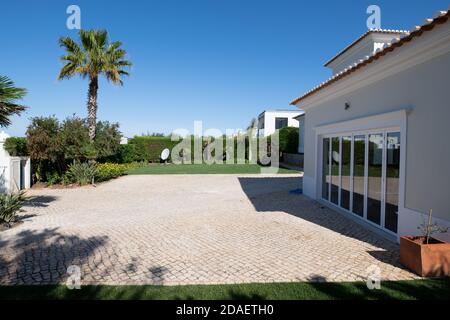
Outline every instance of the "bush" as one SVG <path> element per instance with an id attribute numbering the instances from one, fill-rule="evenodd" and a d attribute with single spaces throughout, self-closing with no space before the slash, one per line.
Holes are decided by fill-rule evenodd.
<path id="1" fill-rule="evenodd" d="M 289 153 L 298 153 L 299 135 L 299 128 L 289 127 L 285 127 L 279 130 L 279 150 L 280 152 Z"/>
<path id="2" fill-rule="evenodd" d="M 9 224 L 14 221 L 17 213 L 23 211 L 22 207 L 24 203 L 28 199 L 23 191 L 22 192 L 7 194 L 0 194 L 0 223 L 4 223 Z"/>
<path id="3" fill-rule="evenodd" d="M 68 170 L 65 174 L 65 182 L 76 183 L 80 185 L 85 185 L 91 183 L 96 173 L 96 168 L 94 164 L 87 163 L 86 161 L 82 163 L 75 163 L 69 166 Z"/>
<path id="4" fill-rule="evenodd" d="M 127 163 L 131 163 L 135 161 L 139 161 L 137 159 L 136 153 L 136 149 L 134 144 L 125 144 L 119 146 L 118 151 L 114 156 L 108 158 L 107 160 L 114 162 L 123 164 Z"/>
<path id="5" fill-rule="evenodd" d="M 53 172 L 48 174 L 47 177 L 47 181 L 46 183 L 49 187 L 49 185 L 53 185 L 61 183 L 63 179 L 62 180 L 62 176 L 58 174 L 59 173 L 55 171 Z"/>
<path id="6" fill-rule="evenodd" d="M 117 154 L 121 145 L 120 146 L 120 142 L 122 135 L 119 130 L 119 123 L 110 123 L 107 121 L 99 121 L 96 126 L 96 136 L 94 142 L 94 147 L 96 152 L 96 156 L 98 160 L 106 159 Z"/>
<path id="7" fill-rule="evenodd" d="M 27 143 L 27 142 L 26 138 L 22 137 L 10 137 L 5 140 L 4 147 L 7 152 L 12 156 L 28 156 Z"/>
<path id="8" fill-rule="evenodd" d="M 129 167 L 129 166 L 125 164 L 107 163 L 100 163 L 96 165 L 96 169 L 95 180 L 99 182 L 104 181 L 105 181 L 116 178 L 125 174 Z"/>
<path id="9" fill-rule="evenodd" d="M 68 164 L 75 162 L 85 162 L 92 159 L 98 159 L 103 161 L 104 158 L 113 156 L 118 152 L 120 145 L 120 138 L 119 125 L 115 123 L 104 122 L 98 121 L 96 131 L 96 138 L 93 144 L 90 142 L 86 120 L 75 116 L 65 119 L 61 124 L 55 116 L 50 117 L 36 117 L 31 119 L 31 123 L 27 130 L 27 145 L 29 154 L 32 161 L 34 176 L 35 180 L 45 182 L 52 184 L 63 179 L 67 182 L 72 178 L 70 174 L 64 178 L 65 173 L 68 168 Z"/>

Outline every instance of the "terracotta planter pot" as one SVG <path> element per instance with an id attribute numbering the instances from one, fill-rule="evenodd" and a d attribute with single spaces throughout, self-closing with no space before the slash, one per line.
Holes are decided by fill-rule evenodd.
<path id="1" fill-rule="evenodd" d="M 400 262 L 406 267 L 423 277 L 441 277 L 450 275 L 450 244 L 433 238 L 429 238 L 429 244 L 426 244 L 425 237 L 400 237 Z"/>

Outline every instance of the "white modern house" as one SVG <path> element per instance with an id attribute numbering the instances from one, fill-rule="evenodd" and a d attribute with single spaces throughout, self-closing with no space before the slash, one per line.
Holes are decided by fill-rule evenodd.
<path id="1" fill-rule="evenodd" d="M 450 226 L 450 149 L 449 145 L 450 101 L 450 32 L 449 11 L 442 11 L 432 19 L 427 19 L 423 25 L 413 28 L 410 32 L 390 30 L 370 30 L 328 62 L 326 66 L 332 69 L 332 77 L 290 103 L 305 111 L 304 166 L 303 188 L 304 194 L 333 208 L 369 228 L 387 237 L 398 241 L 399 236 L 418 234 L 417 226 L 423 222 L 424 214 L 431 208 L 436 222 L 443 226 Z"/>
<path id="2" fill-rule="evenodd" d="M 295 119 L 298 121 L 299 125 L 299 140 L 298 153 L 300 154 L 304 154 L 304 145 L 305 127 L 305 115 L 303 111 L 302 113 L 294 118 Z"/>
<path id="3" fill-rule="evenodd" d="M 266 137 L 272 135 L 278 129 L 285 127 L 299 127 L 299 122 L 295 118 L 303 113 L 303 111 L 293 110 L 266 110 L 261 113 L 258 117 L 258 135 Z"/>
<path id="4" fill-rule="evenodd" d="M 15 157 L 10 155 L 4 148 L 4 142 L 9 136 L 8 134 L 2 131 L 0 134 L 0 192 L 2 193 L 17 192 L 15 191 L 26 189 L 31 187 L 31 161 L 29 157 Z"/>

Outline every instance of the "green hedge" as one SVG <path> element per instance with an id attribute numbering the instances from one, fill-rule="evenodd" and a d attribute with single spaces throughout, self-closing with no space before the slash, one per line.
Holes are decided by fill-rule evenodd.
<path id="1" fill-rule="evenodd" d="M 137 136 L 129 140 L 127 147 L 122 147 L 122 154 L 125 158 L 123 162 L 141 161 L 158 162 L 160 159 L 161 152 L 167 147 L 170 151 L 179 142 L 175 141 L 171 141 L 170 137 Z"/>
<path id="2" fill-rule="evenodd" d="M 4 147 L 7 152 L 12 156 L 28 156 L 27 141 L 28 140 L 24 137 L 10 137 L 5 140 Z"/>
<path id="3" fill-rule="evenodd" d="M 172 149 L 182 141 L 181 139 L 177 141 L 171 141 L 171 137 L 145 136 L 136 136 L 128 140 L 128 144 L 124 145 L 121 145 L 117 153 L 113 156 L 105 160 L 105 162 L 127 163 L 138 162 L 159 162 L 161 153 L 165 148 L 169 149 L 172 153 Z M 202 139 L 202 153 L 210 140 L 206 137 L 200 138 L 195 138 L 191 136 L 191 142 L 189 150 L 183 150 L 188 153 L 186 158 L 194 160 L 193 156 L 195 139 Z M 234 139 L 234 158 L 237 162 L 237 137 L 224 139 L 223 137 L 223 147 L 224 157 L 227 152 L 226 145 L 227 140 Z M 248 155 L 249 141 L 248 137 L 245 137 L 245 160 L 248 160 Z M 268 140 L 270 144 L 270 136 Z M 168 161 L 171 161 L 170 156 Z"/>
<path id="4" fill-rule="evenodd" d="M 289 127 L 285 127 L 279 130 L 279 148 L 280 152 L 289 153 L 298 153 L 299 137 L 299 128 Z"/>

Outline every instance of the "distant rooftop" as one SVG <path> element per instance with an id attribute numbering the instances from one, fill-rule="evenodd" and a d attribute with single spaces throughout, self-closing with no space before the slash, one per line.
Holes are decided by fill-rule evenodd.
<path id="1" fill-rule="evenodd" d="M 328 61 L 324 64 L 325 67 L 329 66 L 331 63 L 355 46 L 368 36 L 372 34 L 379 34 L 400 35 L 404 35 L 410 33 L 407 31 L 403 30 L 381 29 L 370 29 L 362 35 L 356 40 L 349 45 Z"/>

